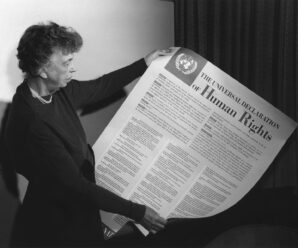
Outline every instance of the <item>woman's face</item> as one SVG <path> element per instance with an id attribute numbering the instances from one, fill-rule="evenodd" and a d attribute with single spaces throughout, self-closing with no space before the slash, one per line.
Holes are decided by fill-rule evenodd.
<path id="1" fill-rule="evenodd" d="M 63 87 L 65 87 L 71 80 L 73 75 L 72 74 L 76 71 L 73 67 L 73 63 L 74 53 L 66 54 L 62 54 L 64 53 L 60 50 L 56 49 L 54 52 L 51 56 L 48 63 L 44 66 L 44 71 L 46 75 L 45 81 L 48 88 L 50 92 L 56 91 Z"/>

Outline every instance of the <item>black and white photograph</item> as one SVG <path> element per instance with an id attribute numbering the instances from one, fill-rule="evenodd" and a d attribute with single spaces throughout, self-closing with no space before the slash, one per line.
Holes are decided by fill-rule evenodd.
<path id="1" fill-rule="evenodd" d="M 168 248 L 172 247 L 233 248 L 298 247 L 298 0 L 25 0 L 0 0 L 0 118 L 0 248 L 113 247 Z"/>

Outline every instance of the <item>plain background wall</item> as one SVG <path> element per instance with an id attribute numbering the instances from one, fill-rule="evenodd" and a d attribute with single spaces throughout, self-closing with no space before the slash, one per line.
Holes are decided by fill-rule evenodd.
<path id="1" fill-rule="evenodd" d="M 172 1 L 148 0 L 27 0 L 0 0 L 0 29 L 1 33 L 0 46 L 0 122 L 7 103 L 11 100 L 16 88 L 22 82 L 22 75 L 17 65 L 16 50 L 19 39 L 27 27 L 42 21 L 50 20 L 66 26 L 72 26 L 81 34 L 84 40 L 83 47 L 76 57 L 74 62 L 77 70 L 75 78 L 80 79 L 91 79 L 131 63 L 157 48 L 166 48 L 174 45 L 174 22 L 173 5 Z M 119 107 L 124 99 L 120 99 L 101 110 L 81 117 L 83 125 L 87 134 L 88 141 L 92 145 L 108 123 Z M 0 247 L 6 247 L 11 229 L 15 212 L 18 202 L 5 188 L 1 174 L 0 175 Z M 20 180 L 21 196 L 26 191 L 26 180 Z M 131 90 L 134 83 L 126 88 L 127 92 Z"/>

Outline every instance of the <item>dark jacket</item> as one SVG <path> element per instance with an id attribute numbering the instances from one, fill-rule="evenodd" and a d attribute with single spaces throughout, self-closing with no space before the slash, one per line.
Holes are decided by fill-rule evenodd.
<path id="1" fill-rule="evenodd" d="M 5 130 L 5 144 L 9 160 L 16 171 L 26 177 L 29 182 L 26 194 L 22 205 L 16 217 L 12 238 L 12 245 L 61 246 L 69 246 L 80 245 L 84 246 L 99 244 L 103 238 L 99 213 L 99 209 L 122 214 L 138 221 L 143 217 L 145 209 L 143 205 L 136 204 L 121 198 L 95 184 L 94 171 L 94 158 L 92 150 L 87 143 L 85 134 L 77 115 L 75 111 L 109 96 L 142 74 L 147 67 L 143 59 L 129 66 L 104 76 L 98 79 L 84 82 L 73 80 L 65 87 L 55 93 L 50 104 L 42 104 L 37 99 L 33 98 L 26 82 L 22 83 L 18 88 L 14 96 Z"/>

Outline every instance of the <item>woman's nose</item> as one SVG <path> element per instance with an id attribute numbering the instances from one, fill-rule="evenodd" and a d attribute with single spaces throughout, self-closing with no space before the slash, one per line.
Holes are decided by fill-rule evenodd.
<path id="1" fill-rule="evenodd" d="M 69 72 L 72 73 L 76 72 L 76 70 L 73 63 L 71 63 L 70 67 Z"/>

